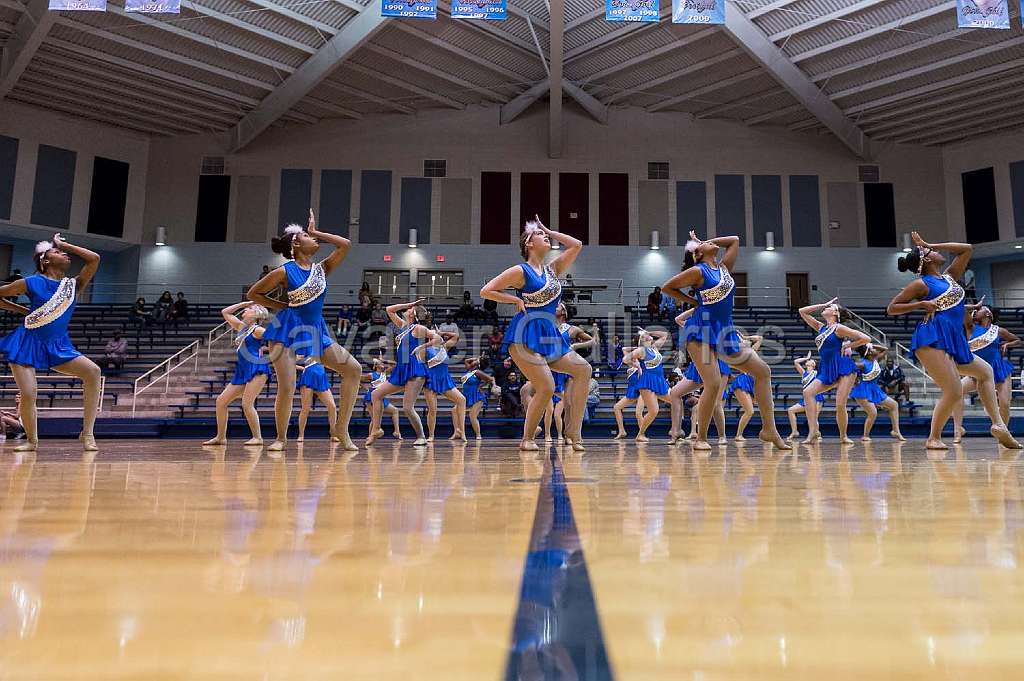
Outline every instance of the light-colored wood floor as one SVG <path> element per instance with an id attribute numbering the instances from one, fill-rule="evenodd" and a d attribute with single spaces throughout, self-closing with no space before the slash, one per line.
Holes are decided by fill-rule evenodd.
<path id="1" fill-rule="evenodd" d="M 0 450 L 0 679 L 466 679 L 494 681 L 505 678 L 531 532 L 545 532 L 538 492 L 549 484 L 553 467 L 564 475 L 612 673 L 617 680 L 737 679 L 1020 679 L 1024 673 L 1024 513 L 1018 457 L 981 438 L 941 455 L 925 454 L 922 442 L 815 446 L 783 454 L 753 443 L 696 456 L 686 447 L 590 442 L 588 452 L 522 455 L 509 440 L 419 449 L 390 443 L 350 455 L 315 440 L 276 459 L 235 446 L 209 450 L 181 440 L 101 442 L 101 452 L 85 458 L 72 441 L 44 442 L 38 455 L 15 455 L 10 442 Z M 593 670 L 563 661 L 554 672 L 518 678 L 588 679 Z M 555 588 L 554 603 L 563 618 L 561 635 L 574 628 L 572 598 L 561 598 Z"/>

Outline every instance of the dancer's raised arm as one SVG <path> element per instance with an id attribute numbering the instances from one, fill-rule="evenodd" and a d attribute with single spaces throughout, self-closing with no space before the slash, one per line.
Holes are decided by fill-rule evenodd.
<path id="1" fill-rule="evenodd" d="M 76 278 L 77 282 L 77 290 L 79 294 L 84 290 L 92 280 L 98 269 L 101 258 L 99 254 L 89 249 L 79 246 L 70 243 L 63 238 L 62 234 L 58 233 L 54 235 L 53 242 L 54 247 L 81 258 L 84 262 L 84 266 Z"/>
<path id="2" fill-rule="evenodd" d="M 325 273 L 329 274 L 338 265 L 344 260 L 351 246 L 351 241 L 344 237 L 319 230 L 317 226 L 314 210 L 310 207 L 307 232 L 310 236 L 320 241 L 329 243 L 335 247 L 334 249 L 321 263 L 324 268 Z"/>

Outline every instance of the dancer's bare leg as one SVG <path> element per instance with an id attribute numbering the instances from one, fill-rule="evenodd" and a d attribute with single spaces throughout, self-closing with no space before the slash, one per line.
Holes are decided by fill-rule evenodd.
<path id="1" fill-rule="evenodd" d="M 722 386 L 722 378 L 719 368 L 717 354 L 708 346 L 691 340 L 686 346 L 687 353 L 697 369 L 704 387 L 695 410 L 698 427 L 696 440 L 692 443 L 695 450 L 710 450 L 711 447 L 707 440 L 708 432 L 716 405 L 720 398 Z"/>
<path id="2" fill-rule="evenodd" d="M 269 377 L 265 374 L 258 374 L 244 386 L 242 397 L 242 410 L 250 429 L 251 438 L 243 444 L 247 446 L 263 445 L 259 415 L 255 407 L 256 400 L 264 388 Z"/>
<path id="3" fill-rule="evenodd" d="M 229 412 L 230 404 L 243 395 L 246 386 L 240 385 L 228 384 L 217 398 L 215 405 L 215 411 L 217 428 L 215 437 L 202 443 L 205 446 L 212 446 L 223 445 L 227 443 L 227 434 Z"/>
<path id="4" fill-rule="evenodd" d="M 771 381 L 771 369 L 756 352 L 746 348 L 740 352 L 740 359 L 737 363 L 733 357 L 727 358 L 728 362 L 753 378 L 755 383 L 754 398 L 761 416 L 762 428 L 759 434 L 759 439 L 765 442 L 771 442 L 777 449 L 791 449 L 791 445 L 785 442 L 779 434 L 775 424 L 775 412 Z"/>
<path id="5" fill-rule="evenodd" d="M 427 441 L 433 441 L 435 436 L 438 403 L 436 394 L 433 391 L 425 390 L 424 395 L 427 406 Z"/>
<path id="6" fill-rule="evenodd" d="M 277 390 L 275 401 L 275 418 L 276 430 L 275 441 L 268 447 L 268 451 L 281 451 L 285 448 L 296 384 L 296 362 L 295 353 L 290 349 L 279 343 L 272 343 L 270 355 L 276 378 Z"/>
<path id="7" fill-rule="evenodd" d="M 853 444 L 853 441 L 847 435 L 848 421 L 849 414 L 847 408 L 849 395 L 856 383 L 856 374 L 849 374 L 840 378 L 836 385 L 836 418 L 839 436 L 840 444 Z"/>
<path id="8" fill-rule="evenodd" d="M 585 410 L 589 384 L 593 369 L 591 365 L 574 351 L 571 351 L 551 363 L 551 367 L 560 372 L 569 374 L 570 378 L 567 382 L 564 397 L 566 402 L 567 422 L 564 428 L 566 435 L 572 442 L 573 450 L 583 452 L 585 448 L 582 441 L 582 429 L 583 415 Z"/>
<path id="9" fill-rule="evenodd" d="M 533 393 L 525 413 L 524 426 L 520 449 L 534 451 L 540 449 L 535 442 L 535 435 L 537 427 L 554 392 L 554 383 L 551 371 L 543 357 L 521 344 L 514 344 L 509 347 L 511 357 L 515 364 L 532 385 Z"/>
<path id="10" fill-rule="evenodd" d="M 375 388 L 371 394 L 371 420 L 367 439 L 364 446 L 371 446 L 383 435 L 383 431 L 380 427 L 383 409 L 383 403 L 384 399 L 391 395 L 395 394 L 404 390 L 404 386 L 397 386 L 387 382 Z"/>
<path id="11" fill-rule="evenodd" d="M 753 402 L 751 396 L 745 391 L 737 389 L 734 393 L 741 407 L 741 413 L 738 424 L 735 440 L 740 441 L 745 441 L 744 433 L 745 429 L 752 417 L 754 412 Z"/>
<path id="12" fill-rule="evenodd" d="M 336 422 L 332 432 L 343 448 L 348 451 L 356 451 L 358 448 L 351 439 L 349 432 L 350 421 L 358 395 L 362 370 L 360 363 L 351 355 L 347 349 L 335 343 L 325 349 L 321 358 L 323 365 L 339 374 L 341 378 L 340 396 Z"/>
<path id="13" fill-rule="evenodd" d="M 465 441 L 466 400 L 463 394 L 459 390 L 452 388 L 444 393 L 444 396 L 453 403 L 452 419 L 453 423 L 453 434 L 449 439 Z"/>
<path id="14" fill-rule="evenodd" d="M 901 434 L 900 425 L 899 403 L 891 397 L 888 397 L 879 405 L 888 412 L 891 423 L 891 428 L 890 435 L 900 441 L 904 441 L 907 439 Z"/>
<path id="15" fill-rule="evenodd" d="M 920 347 L 915 351 L 915 355 L 934 382 L 939 386 L 941 393 L 933 408 L 930 430 L 926 448 L 931 449 L 948 449 L 941 438 L 943 428 L 951 416 L 956 403 L 962 400 L 962 391 L 961 378 L 957 366 L 945 351 L 934 347 Z"/>
<path id="16" fill-rule="evenodd" d="M 646 413 L 639 425 L 639 431 L 635 441 L 642 442 L 646 442 L 650 439 L 645 435 L 647 430 L 657 417 L 660 408 L 658 399 L 656 394 L 649 390 L 640 390 L 640 396 L 646 410 Z"/>
<path id="17" fill-rule="evenodd" d="M 1010 433 L 1002 416 L 996 393 L 991 365 L 976 356 L 971 363 L 957 366 L 958 371 L 963 375 L 972 376 L 976 380 L 978 394 L 983 404 L 984 408 L 992 423 L 990 434 L 1004 446 L 1013 449 L 1021 449 L 1022 445 L 1014 439 Z"/>
<path id="18" fill-rule="evenodd" d="M 94 435 L 94 427 L 99 407 L 101 378 L 102 374 L 99 365 L 83 355 L 53 368 L 58 372 L 78 378 L 83 382 L 83 427 L 80 437 L 85 449 L 89 451 L 98 451 Z"/>
<path id="19" fill-rule="evenodd" d="M 22 423 L 26 436 L 26 441 L 15 448 L 16 452 L 36 451 L 38 443 L 37 403 L 37 381 L 35 368 L 30 366 L 14 364 L 9 365 L 21 395 L 21 413 Z"/>
<path id="20" fill-rule="evenodd" d="M 877 416 L 877 408 L 873 403 L 865 399 L 859 398 L 855 400 L 866 415 L 862 437 L 862 441 L 869 442 L 871 439 L 870 435 Z"/>
<path id="21" fill-rule="evenodd" d="M 312 408 L 312 404 L 314 395 L 312 389 L 306 387 L 300 388 L 300 411 L 298 419 L 298 433 L 297 442 L 304 442 L 304 434 L 309 414 Z"/>

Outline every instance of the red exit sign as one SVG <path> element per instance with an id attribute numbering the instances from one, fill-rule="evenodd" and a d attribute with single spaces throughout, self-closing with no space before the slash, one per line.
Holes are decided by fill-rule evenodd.
<path id="1" fill-rule="evenodd" d="M 392 262 L 392 256 L 390 255 L 384 255 L 383 258 L 383 262 L 388 263 Z"/>
<path id="2" fill-rule="evenodd" d="M 436 262 L 441 263 L 445 262 L 445 256 L 443 255 L 437 255 L 436 258 Z"/>

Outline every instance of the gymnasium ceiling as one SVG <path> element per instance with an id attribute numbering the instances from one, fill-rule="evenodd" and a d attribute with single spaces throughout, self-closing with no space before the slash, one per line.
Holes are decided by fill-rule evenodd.
<path id="1" fill-rule="evenodd" d="M 45 0 L 0 0 L 0 45 L 7 46 L 9 67 L 0 79 L 0 97 L 158 136 L 229 131 L 239 148 L 268 125 L 302 125 L 333 118 L 353 119 L 481 104 L 503 105 L 510 118 L 545 95 L 552 31 L 547 0 L 511 0 L 506 22 L 452 21 L 442 0 L 437 21 L 380 19 L 379 0 L 183 0 L 180 16 L 125 14 L 121 0 L 110 0 L 107 12 L 45 12 Z M 938 145 L 1024 126 L 1024 44 L 1017 0 L 1010 0 L 1012 30 L 957 30 L 954 0 L 729 0 L 726 27 L 672 25 L 670 3 L 663 0 L 658 25 L 605 22 L 603 0 L 565 1 L 562 60 L 566 93 L 598 119 L 611 107 L 634 107 L 823 134 L 835 134 L 856 151 L 861 134 L 874 141 Z"/>

